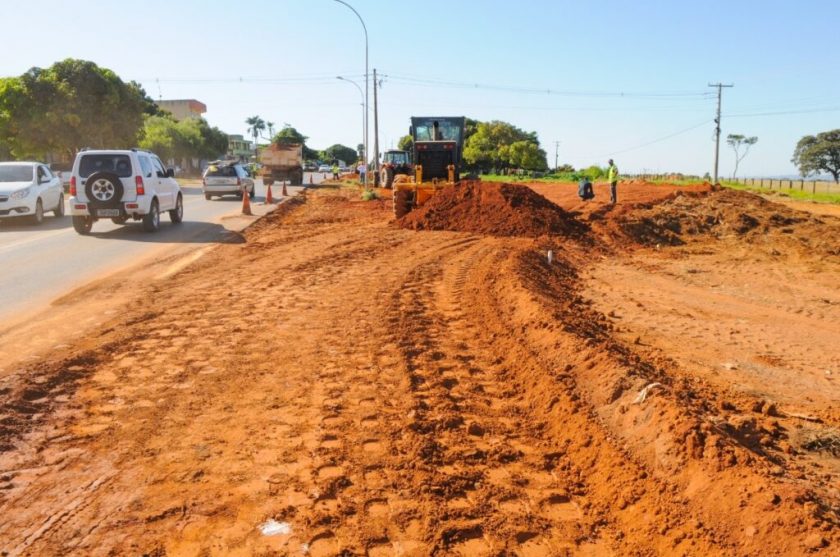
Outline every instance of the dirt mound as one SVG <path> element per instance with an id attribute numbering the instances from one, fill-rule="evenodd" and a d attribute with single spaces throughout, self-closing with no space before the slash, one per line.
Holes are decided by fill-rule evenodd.
<path id="1" fill-rule="evenodd" d="M 621 229 L 637 242 L 644 244 L 683 245 L 695 237 L 736 238 L 748 241 L 767 240 L 782 243 L 790 242 L 826 255 L 840 255 L 840 251 L 836 239 L 840 233 L 840 221 L 830 217 L 818 217 L 774 203 L 752 193 L 725 189 L 705 194 L 679 194 L 661 203 L 629 212 L 621 216 L 619 222 Z"/>
<path id="2" fill-rule="evenodd" d="M 520 236 L 537 237 L 545 235 L 582 236 L 587 233 L 588 228 L 563 209 L 526 186 L 503 183 L 481 182 L 467 182 L 454 186 L 447 187 L 421 207 L 399 220 L 398 225 L 404 228 L 419 230 L 444 230 L 470 232 L 499 236 Z"/>

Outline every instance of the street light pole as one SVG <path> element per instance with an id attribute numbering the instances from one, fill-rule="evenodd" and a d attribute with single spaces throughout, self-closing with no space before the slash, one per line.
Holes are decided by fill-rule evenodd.
<path id="1" fill-rule="evenodd" d="M 344 5 L 354 12 L 363 26 L 365 37 L 365 81 L 364 104 L 364 140 L 363 142 L 365 154 L 365 158 L 364 162 L 366 170 L 365 175 L 365 187 L 368 187 L 369 173 L 367 170 L 367 160 L 369 156 L 368 143 L 368 84 L 369 80 L 368 59 L 368 33 L 364 21 L 360 15 L 350 4 L 343 0 L 334 0 L 337 2 Z"/>
<path id="2" fill-rule="evenodd" d="M 362 101 L 361 105 L 363 113 L 362 123 L 363 135 L 363 140 L 362 144 L 365 145 L 366 121 L 367 114 L 365 109 L 366 107 L 364 103 L 364 94 L 359 84 L 354 81 L 347 78 L 341 76 L 337 76 L 337 79 L 347 82 L 355 86 L 359 90 Z M 365 163 L 366 166 L 365 181 L 367 185 L 367 164 Z M 367 157 L 367 153 L 365 153 L 365 158 Z M 365 147 L 365 151 L 367 150 L 366 145 Z"/>

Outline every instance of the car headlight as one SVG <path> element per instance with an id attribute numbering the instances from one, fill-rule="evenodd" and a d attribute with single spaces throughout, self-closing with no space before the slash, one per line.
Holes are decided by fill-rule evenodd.
<path id="1" fill-rule="evenodd" d="M 28 187 L 23 189 L 16 191 L 10 194 L 9 198 L 12 200 L 19 200 L 28 197 L 31 192 L 32 188 Z"/>

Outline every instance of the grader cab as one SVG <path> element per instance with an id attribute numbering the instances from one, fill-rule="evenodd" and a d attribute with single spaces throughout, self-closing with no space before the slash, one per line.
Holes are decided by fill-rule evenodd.
<path id="1" fill-rule="evenodd" d="M 461 163 L 465 123 L 465 117 L 412 117 L 410 131 L 414 143 L 413 152 L 414 174 L 407 180 L 394 183 L 393 188 L 394 211 L 396 218 L 402 217 L 413 209 L 422 205 L 446 186 L 457 183 L 460 179 Z"/>

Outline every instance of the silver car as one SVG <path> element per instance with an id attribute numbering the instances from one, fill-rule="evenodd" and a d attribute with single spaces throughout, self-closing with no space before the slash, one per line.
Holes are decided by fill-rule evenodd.
<path id="1" fill-rule="evenodd" d="M 241 163 L 228 161 L 214 161 L 209 164 L 203 175 L 203 191 L 205 199 L 209 200 L 214 196 L 235 195 L 241 199 L 243 191 L 247 191 L 250 198 L 253 199 L 255 195 L 255 186 L 254 181 L 247 169 Z"/>

